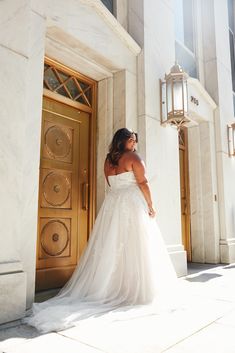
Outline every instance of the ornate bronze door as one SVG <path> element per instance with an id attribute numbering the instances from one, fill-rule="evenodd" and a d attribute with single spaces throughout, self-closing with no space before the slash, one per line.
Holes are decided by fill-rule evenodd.
<path id="1" fill-rule="evenodd" d="M 38 220 L 38 236 L 37 253 L 36 276 L 36 290 L 60 287 L 68 280 L 72 273 L 87 242 L 88 234 L 88 197 L 89 187 L 88 183 L 89 169 L 89 113 L 82 111 L 60 102 L 44 97 L 43 101 L 40 166 L 39 191 Z"/>
<path id="2" fill-rule="evenodd" d="M 180 178 L 181 200 L 181 213 L 182 235 L 182 240 L 184 247 L 187 252 L 187 260 L 190 261 L 192 260 L 191 244 L 190 227 L 190 198 L 189 191 L 188 156 L 188 148 L 187 129 L 182 127 L 179 131 L 179 148 L 180 170 Z"/>

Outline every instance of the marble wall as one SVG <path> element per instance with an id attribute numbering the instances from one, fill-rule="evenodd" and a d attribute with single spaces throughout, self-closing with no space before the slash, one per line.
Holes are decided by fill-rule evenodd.
<path id="1" fill-rule="evenodd" d="M 26 1 L 2 1 L 0 5 L 1 21 L 0 39 L 1 83 L 1 133 L 0 146 L 1 156 L 0 160 L 1 180 L 1 213 L 0 256 L 0 276 L 1 286 L 0 303 L 1 307 L 0 322 L 8 321 L 21 316 L 24 312 L 26 304 L 26 297 L 29 305 L 34 297 L 35 256 L 37 223 L 38 181 L 40 146 L 40 141 L 42 86 L 44 47 L 43 37 L 45 20 L 42 15 L 36 12 L 30 2 Z"/>
<path id="2" fill-rule="evenodd" d="M 205 80 L 205 87 L 218 106 L 215 112 L 216 161 L 217 165 L 218 191 L 219 212 L 220 226 L 220 258 L 221 262 L 228 263 L 235 261 L 235 228 L 234 224 L 235 196 L 234 178 L 235 172 L 235 166 L 234 159 L 228 156 L 228 149 L 227 126 L 234 118 L 232 95 L 231 68 L 229 43 L 228 16 L 227 1 L 215 1 L 202 2 L 202 23 L 204 36 L 203 41 L 204 64 Z"/>
<path id="3" fill-rule="evenodd" d="M 157 217 L 160 228 L 179 277 L 187 273 L 186 256 L 182 243 L 181 226 L 179 164 L 178 137 L 176 129 L 170 126 L 164 127 L 160 125 L 160 102 L 159 79 L 164 77 L 164 74 L 170 70 L 174 63 L 175 57 L 174 12 L 173 1 L 157 1 L 151 0 L 135 1 L 129 0 L 129 8 L 128 29 L 132 36 L 142 47 L 142 51 L 138 59 L 138 129 L 140 134 L 141 140 L 139 144 L 139 150 L 146 163 L 148 176 L 153 196 L 154 203 L 157 210 Z"/>
<path id="4" fill-rule="evenodd" d="M 174 0 L 130 0 L 119 8 L 118 17 L 123 27 L 99 0 L 51 0 L 39 2 L 35 0 L 2 0 L 0 4 L 0 60 L 2 73 L 0 83 L 1 87 L 1 120 L 0 159 L 1 183 L 0 286 L 5 289 L 0 292 L 0 306 L 6 309 L 0 313 L 0 323 L 13 320 L 22 316 L 26 307 L 30 306 L 34 298 L 37 227 L 38 187 L 39 173 L 43 69 L 44 55 L 98 81 L 98 106 L 96 139 L 97 151 L 97 209 L 97 213 L 108 188 L 103 173 L 103 162 L 114 132 L 124 125 L 139 132 L 138 150 L 146 164 L 148 177 L 157 211 L 158 222 L 176 270 L 179 276 L 187 274 L 186 253 L 182 245 L 181 226 L 178 132 L 172 126 L 163 127 L 160 123 L 160 102 L 159 81 L 174 63 Z M 234 219 L 234 209 L 235 191 L 233 185 L 235 163 L 227 154 L 226 123 L 233 118 L 226 9 L 225 2 L 197 0 L 198 44 L 198 57 L 200 80 L 190 80 L 190 93 L 200 99 L 200 106 L 190 105 L 190 114 L 199 124 L 189 128 L 190 177 L 193 257 L 194 261 L 208 262 L 231 261 L 235 258 Z"/>

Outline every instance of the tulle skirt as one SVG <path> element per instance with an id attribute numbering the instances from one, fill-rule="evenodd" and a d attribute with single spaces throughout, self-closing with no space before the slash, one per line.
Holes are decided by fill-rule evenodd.
<path id="1" fill-rule="evenodd" d="M 129 317 L 141 313 L 157 313 L 163 310 L 173 310 L 179 307 L 180 293 L 177 297 L 177 276 L 170 258 L 156 219 L 149 216 L 147 204 L 139 187 L 135 184 L 130 186 L 110 191 L 106 196 L 97 215 L 88 243 L 71 278 L 55 297 L 40 303 L 35 303 L 22 321 L 37 328 L 40 332 L 59 331 L 77 325 L 83 320 L 93 319 L 106 313 L 106 317 L 119 318 L 124 315 Z"/>

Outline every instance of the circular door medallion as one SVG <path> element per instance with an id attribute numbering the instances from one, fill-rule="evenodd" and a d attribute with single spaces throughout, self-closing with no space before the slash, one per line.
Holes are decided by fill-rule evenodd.
<path id="1" fill-rule="evenodd" d="M 57 256 L 61 254 L 65 250 L 68 245 L 69 241 L 69 233 L 68 229 L 64 223 L 62 221 L 58 220 L 52 220 L 47 223 L 46 223 L 42 229 L 41 234 L 41 245 L 45 253 L 50 256 Z"/>
<path id="2" fill-rule="evenodd" d="M 71 148 L 71 141 L 69 135 L 61 127 L 57 125 L 52 125 L 54 126 L 49 127 L 45 133 L 45 146 L 49 155 L 53 158 L 56 159 L 62 159 L 66 157 L 70 154 Z"/>
<path id="3" fill-rule="evenodd" d="M 68 199 L 70 195 L 70 183 L 67 177 L 64 175 L 57 172 L 49 172 L 51 173 L 47 174 L 43 182 L 43 195 L 45 199 L 50 205 L 55 207 L 58 206 L 62 206 Z"/>

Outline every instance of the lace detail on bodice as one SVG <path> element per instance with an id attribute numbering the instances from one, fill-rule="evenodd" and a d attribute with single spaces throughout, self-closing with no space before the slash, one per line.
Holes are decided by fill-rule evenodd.
<path id="1" fill-rule="evenodd" d="M 148 213 L 148 208 L 147 203 L 143 194 L 137 182 L 133 171 L 129 171 L 117 174 L 108 176 L 110 186 L 107 193 L 106 198 L 109 202 L 105 202 L 104 208 L 104 212 L 107 213 L 112 214 L 117 202 L 120 206 L 121 210 L 126 214 L 124 218 L 129 224 L 129 217 L 131 217 L 130 213 L 126 212 L 134 203 L 136 211 L 138 209 L 141 211 L 145 210 L 146 213 Z"/>

